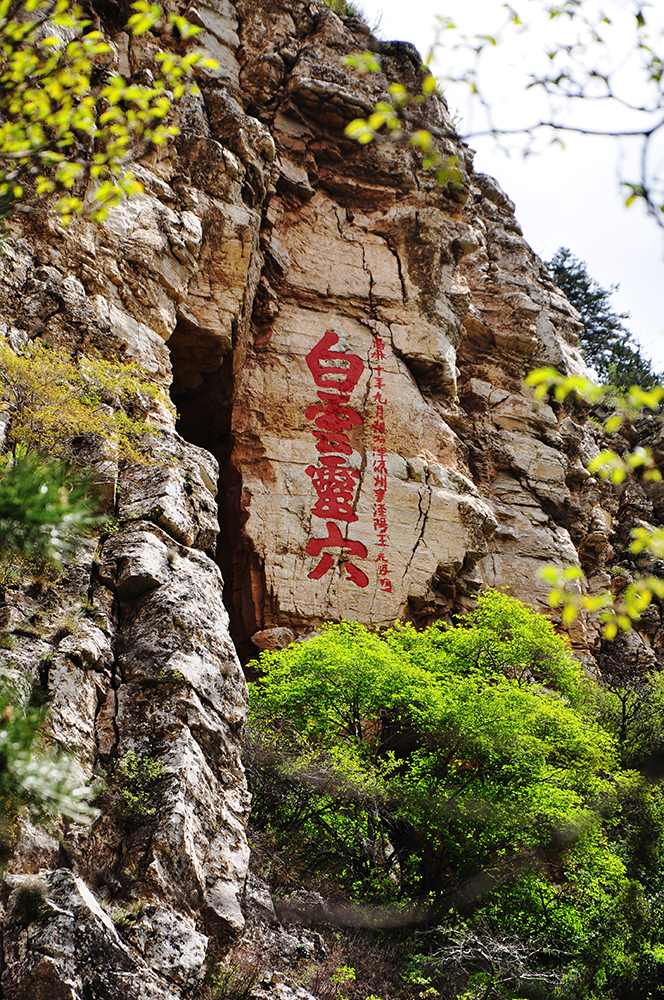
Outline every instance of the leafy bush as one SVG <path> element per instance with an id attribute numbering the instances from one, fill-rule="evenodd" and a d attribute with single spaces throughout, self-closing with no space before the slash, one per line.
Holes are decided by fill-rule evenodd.
<path id="1" fill-rule="evenodd" d="M 257 962 L 248 968 L 232 963 L 226 966 L 219 965 L 216 970 L 209 974 L 210 986 L 209 995 L 212 1000 L 249 1000 L 263 970 Z"/>
<path id="2" fill-rule="evenodd" d="M 626 668 L 621 677 L 605 673 L 598 704 L 602 724 L 618 741 L 624 766 L 635 767 L 655 777 L 663 772 L 664 752 L 664 680 L 659 672 L 645 676 L 628 677 Z"/>
<path id="3" fill-rule="evenodd" d="M 13 917 L 21 924 L 26 927 L 32 922 L 40 919 L 44 912 L 46 899 L 46 885 L 40 880 L 36 879 L 18 888 L 13 904 Z"/>
<path id="4" fill-rule="evenodd" d="M 359 19 L 365 21 L 364 11 L 358 5 L 348 0 L 324 0 L 324 3 L 329 7 L 337 14 L 342 17 L 350 17 Z"/>
<path id="5" fill-rule="evenodd" d="M 147 433 L 155 431 L 141 418 L 155 400 L 165 403 L 165 396 L 135 365 L 110 362 L 95 356 L 75 360 L 63 349 L 50 347 L 42 341 L 30 341 L 17 352 L 0 338 L 0 402 L 8 408 L 10 421 L 7 432 L 8 455 L 0 457 L 0 559 L 3 584 L 27 571 L 39 574 L 45 565 L 58 566 L 75 552 L 85 532 L 99 523 L 91 496 L 92 479 L 73 470 L 68 463 L 80 457 L 74 443 L 94 439 L 125 460 L 146 461 L 140 443 Z M 39 456 L 48 452 L 50 460 Z"/>
<path id="6" fill-rule="evenodd" d="M 487 591 L 479 597 L 477 610 L 451 628 L 438 623 L 420 632 L 403 622 L 375 633 L 350 621 L 324 627 L 322 634 L 278 652 L 266 652 L 252 665 L 262 676 L 250 686 L 252 731 L 248 770 L 255 798 L 253 821 L 270 832 L 295 866 L 300 859 L 340 884 L 357 907 L 354 919 L 370 926 L 414 924 L 429 928 L 429 948 L 438 951 L 437 970 L 453 959 L 445 937 L 465 920 L 470 935 L 487 934 L 497 941 L 520 942 L 502 973 L 486 980 L 478 996 L 513 996 L 515 968 L 528 966 L 529 983 L 520 984 L 518 996 L 551 995 L 608 998 L 616 988 L 634 989 L 646 967 L 652 973 L 660 947 L 658 867 L 664 847 L 664 813 L 659 794 L 636 773 L 621 768 L 619 741 L 599 723 L 602 695 L 584 676 L 566 644 L 547 619 L 502 593 Z M 640 860 L 638 846 L 648 832 L 648 846 Z"/>
<path id="7" fill-rule="evenodd" d="M 148 755 L 138 755 L 131 750 L 118 762 L 117 773 L 120 784 L 120 811 L 132 821 L 142 821 L 154 817 L 158 810 L 153 798 L 154 787 L 168 774 L 164 764 Z"/>
<path id="8" fill-rule="evenodd" d="M 144 435 L 154 429 L 133 413 L 144 414 L 155 400 L 167 406 L 171 406 L 162 390 L 147 379 L 136 365 L 108 361 L 100 357 L 88 355 L 76 361 L 64 348 L 51 347 L 41 340 L 30 341 L 17 352 L 0 338 L 0 399 L 10 410 L 8 445 L 15 456 L 18 450 L 37 451 L 59 458 L 72 456 L 72 439 L 92 434 L 118 448 L 119 457 L 134 461 L 146 460 L 137 446 Z"/>
<path id="9" fill-rule="evenodd" d="M 146 898 L 140 897 L 130 904 L 128 908 L 117 907 L 111 911 L 110 916 L 119 932 L 124 935 L 129 933 L 140 919 L 146 908 Z"/>

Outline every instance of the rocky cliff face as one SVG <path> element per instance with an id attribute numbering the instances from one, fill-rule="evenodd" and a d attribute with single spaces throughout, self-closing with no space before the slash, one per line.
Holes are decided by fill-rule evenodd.
<path id="1" fill-rule="evenodd" d="M 610 518 L 583 466 L 596 447 L 587 427 L 532 402 L 521 381 L 531 368 L 548 363 L 570 373 L 584 367 L 576 349 L 578 317 L 550 282 L 514 219 L 514 206 L 491 178 L 473 173 L 471 152 L 457 141 L 441 140 L 442 152 L 457 156 L 463 183 L 441 191 L 406 144 L 377 143 L 361 150 L 344 140 L 340 128 L 383 96 L 390 82 L 419 86 L 419 59 L 407 44 L 378 43 L 359 25 L 314 8 L 272 8 L 237 7 L 243 58 L 238 99 L 268 127 L 277 151 L 270 177 L 276 188 L 263 208 L 260 235 L 263 268 L 248 329 L 237 334 L 230 425 L 228 550 L 221 563 L 232 592 L 234 635 L 243 651 L 278 644 L 328 618 L 352 617 L 374 625 L 408 615 L 420 620 L 464 606 L 483 584 L 508 587 L 516 596 L 543 602 L 545 590 L 534 574 L 545 561 L 576 565 L 579 555 L 568 530 L 582 507 L 592 520 L 595 551 L 607 546 Z M 383 73 L 364 79 L 341 65 L 342 55 L 366 46 L 379 50 Z M 424 121 L 446 134 L 453 130 L 444 107 L 433 99 L 423 110 Z M 578 647 L 587 649 L 588 637 L 580 627 L 573 638 Z M 210 114 L 212 136 L 227 136 Z"/>
<path id="2" fill-rule="evenodd" d="M 177 429 L 166 412 L 155 412 L 149 464 L 103 469 L 117 527 L 47 594 L 23 587 L 6 591 L 3 627 L 18 640 L 13 658 L 51 694 L 50 733 L 78 753 L 85 774 L 103 768 L 112 790 L 119 763 L 131 754 L 161 762 L 162 774 L 157 812 L 128 820 L 107 796 L 93 828 L 62 827 L 56 837 L 24 826 L 4 882 L 3 995 L 8 998 L 172 998 L 195 985 L 207 952 L 222 954 L 244 925 L 241 905 L 248 855 L 244 831 L 248 801 L 240 757 L 246 690 L 231 634 L 242 656 L 285 644 L 330 619 L 352 618 L 374 625 L 405 617 L 423 622 L 464 609 L 485 583 L 542 604 L 546 589 L 534 573 L 545 562 L 583 566 L 593 587 L 604 586 L 612 532 L 624 541 L 632 519 L 653 519 L 653 501 L 634 485 L 618 496 L 589 477 L 584 465 L 598 447 L 586 416 L 536 405 L 521 381 L 530 369 L 548 363 L 567 373 L 584 369 L 576 347 L 579 318 L 549 280 L 514 218 L 514 205 L 491 178 L 473 172 L 471 151 L 452 137 L 439 139 L 441 150 L 457 157 L 462 183 L 442 190 L 427 176 L 408 144 L 379 142 L 361 150 L 342 136 L 345 123 L 370 109 L 392 81 L 418 87 L 420 60 L 409 44 L 377 42 L 361 22 L 337 17 L 324 4 L 299 0 L 208 0 L 186 10 L 220 67 L 177 113 L 181 132 L 172 148 L 143 159 L 136 169 L 146 192 L 115 211 L 98 230 L 81 220 L 65 229 L 36 212 L 15 222 L 0 265 L 3 333 L 18 350 L 27 334 L 80 351 L 135 359 L 170 392 L 180 414 Z M 112 67 L 129 74 L 148 66 L 154 43 L 113 32 Z M 369 47 L 381 55 L 382 72 L 365 78 L 341 65 L 344 54 Z M 632 659 L 650 662 L 658 645 L 659 611 L 644 638 L 629 638 Z M 38 919 L 25 922 L 25 890 L 39 871 L 45 903 Z M 423 122 L 452 135 L 446 107 L 432 97 L 422 109 Z M 598 638 L 582 621 L 571 635 L 578 650 L 588 657 Z M 122 938 L 99 900 L 121 921 Z"/>

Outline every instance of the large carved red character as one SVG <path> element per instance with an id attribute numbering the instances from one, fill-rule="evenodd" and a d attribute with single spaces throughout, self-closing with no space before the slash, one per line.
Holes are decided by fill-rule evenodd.
<path id="1" fill-rule="evenodd" d="M 345 433 L 330 431 L 313 431 L 313 436 L 317 439 L 316 450 L 321 453 L 340 452 L 346 455 L 352 455 L 352 448 L 348 437 Z"/>
<path id="2" fill-rule="evenodd" d="M 362 425 L 363 419 L 360 414 L 350 407 L 341 405 L 337 399 L 331 399 L 325 404 L 313 404 L 306 409 L 305 414 L 307 420 L 315 419 L 315 425 L 321 429 L 348 433 L 352 427 Z"/>
<path id="3" fill-rule="evenodd" d="M 306 361 L 316 385 L 324 389 L 333 389 L 340 393 L 351 393 L 357 384 L 364 369 L 363 360 L 357 355 L 344 352 L 331 351 L 330 348 L 338 342 L 339 338 L 338 334 L 328 330 L 306 357 Z M 342 361 L 346 367 L 334 367 L 323 362 L 332 363 Z"/>
<path id="4" fill-rule="evenodd" d="M 361 541 L 346 539 L 342 536 L 340 528 L 331 521 L 326 524 L 328 534 L 326 538 L 310 539 L 306 547 L 306 552 L 312 556 L 319 556 L 324 548 L 337 548 L 348 551 L 352 555 L 367 558 L 367 549 Z M 320 580 L 334 565 L 334 558 L 326 551 L 317 565 L 307 576 L 311 579 Z M 364 572 L 347 561 L 344 565 L 349 579 L 359 587 L 364 589 L 368 584 L 368 578 Z"/>
<path id="5" fill-rule="evenodd" d="M 304 471 L 312 480 L 314 488 L 318 496 L 318 501 L 312 509 L 312 514 L 323 519 L 332 518 L 346 522 L 357 521 L 358 517 L 353 510 L 353 502 L 356 485 L 360 477 L 360 473 L 349 467 L 341 456 L 326 456 L 321 458 L 319 467 L 310 466 Z"/>
<path id="6" fill-rule="evenodd" d="M 347 432 L 354 426 L 360 426 L 363 422 L 362 417 L 351 407 L 340 405 L 340 400 L 346 400 L 347 396 L 331 397 L 329 393 L 322 392 L 318 394 L 326 400 L 324 404 L 317 404 L 309 406 L 305 412 L 307 420 L 315 419 L 315 424 L 320 430 L 313 431 L 313 435 L 318 441 L 316 447 L 318 451 L 322 453 L 339 451 L 347 455 L 353 454 Z"/>

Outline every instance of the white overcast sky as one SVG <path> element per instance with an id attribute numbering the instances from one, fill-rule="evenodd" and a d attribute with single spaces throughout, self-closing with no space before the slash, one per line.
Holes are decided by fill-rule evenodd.
<path id="1" fill-rule="evenodd" d="M 632 314 L 626 324 L 660 371 L 664 371 L 664 233 L 637 204 L 626 210 L 618 185 L 619 159 L 630 155 L 613 140 L 572 136 L 565 139 L 565 149 L 543 145 L 544 151 L 525 158 L 517 149 L 507 156 L 489 137 L 468 140 L 476 151 L 475 168 L 496 177 L 516 205 L 518 218 L 529 243 L 540 256 L 548 260 L 560 246 L 566 246 L 588 265 L 589 273 L 604 287 L 620 285 L 612 300 L 615 310 Z M 460 0 L 444 5 L 442 0 L 359 0 L 359 4 L 380 38 L 412 41 L 426 57 L 433 37 L 436 15 L 447 15 L 464 20 L 464 30 L 469 34 L 493 30 L 502 14 L 500 0 Z M 508 109 L 509 124 L 530 122 L 533 113 L 510 65 L 531 57 L 528 47 L 537 44 L 537 36 L 522 44 L 522 52 L 510 53 L 509 45 L 497 48 L 495 58 L 495 91 L 493 78 L 491 96 L 502 95 L 502 107 Z M 463 89 L 455 87 L 446 91 L 451 110 L 465 114 Z M 462 132 L 470 132 L 475 122 L 468 123 L 466 114 L 459 127 Z M 434 74 L 443 72 L 439 55 L 433 67 Z M 601 122 L 601 109 L 594 113 Z"/>

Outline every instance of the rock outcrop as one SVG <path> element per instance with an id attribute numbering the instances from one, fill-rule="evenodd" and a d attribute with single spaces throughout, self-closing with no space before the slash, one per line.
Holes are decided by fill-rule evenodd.
<path id="1" fill-rule="evenodd" d="M 375 625 L 409 615 L 422 621 L 465 606 L 482 585 L 507 586 L 517 596 L 544 601 L 545 589 L 534 574 L 547 560 L 576 565 L 579 557 L 559 510 L 569 508 L 585 477 L 584 461 L 596 448 L 587 428 L 534 403 L 521 381 L 536 366 L 549 363 L 568 373 L 584 370 L 576 346 L 579 317 L 553 286 L 514 219 L 514 205 L 491 178 L 473 173 L 471 151 L 457 140 L 441 139 L 441 152 L 456 157 L 461 180 L 441 190 L 406 142 L 378 143 L 360 150 L 341 135 L 342 125 L 369 108 L 396 81 L 416 90 L 421 79 L 420 63 L 406 44 L 378 43 L 359 24 L 318 9 L 239 5 L 239 30 L 245 53 L 239 96 L 246 110 L 268 125 L 277 150 L 271 178 L 276 188 L 263 209 L 260 237 L 263 266 L 250 324 L 237 338 L 227 482 L 230 488 L 228 548 L 221 561 L 233 593 L 234 634 L 243 649 L 279 642 L 277 629 L 306 630 L 323 620 L 352 617 Z M 341 63 L 343 54 L 369 46 L 379 51 L 383 72 L 364 78 Z M 433 98 L 422 111 L 425 124 L 450 137 L 454 130 L 444 105 Z M 588 636 L 579 631 L 577 645 L 587 648 Z"/>
<path id="2" fill-rule="evenodd" d="M 249 801 L 240 756 L 246 701 L 244 678 L 229 634 L 220 572 L 213 559 L 196 545 L 214 549 L 216 504 L 207 484 L 216 481 L 216 464 L 210 455 L 170 435 L 155 443 L 154 460 L 166 447 L 170 454 L 162 467 L 130 466 L 119 475 L 121 523 L 56 589 L 7 592 L 5 608 L 22 637 L 14 656 L 36 686 L 49 697 L 48 732 L 61 746 L 74 748 L 87 781 L 103 774 L 106 787 L 100 791 L 101 814 L 91 827 L 61 826 L 58 840 L 28 826 L 19 838 L 6 883 L 5 950 L 4 995 L 14 997 L 173 997 L 198 982 L 207 952 L 221 954 L 245 925 L 240 905 L 248 858 L 245 828 Z M 38 916 L 22 926 L 19 888 L 39 871 L 44 900 Z M 157 766 L 158 789 L 148 803 L 149 790 L 120 767 L 126 759 Z M 129 809 L 121 796 L 123 786 L 139 797 Z M 123 930 L 125 941 L 119 937 L 109 913 Z"/>
<path id="3" fill-rule="evenodd" d="M 419 58 L 408 43 L 379 43 L 359 20 L 338 18 L 321 0 L 210 0 L 184 13 L 203 28 L 201 41 L 220 63 L 175 113 L 181 132 L 172 146 L 142 159 L 136 171 L 146 191 L 119 208 L 98 228 L 77 219 L 66 229 L 39 212 L 14 218 L 0 263 L 1 332 L 18 351 L 26 337 L 139 363 L 153 380 L 170 390 L 180 418 L 153 408 L 147 463 L 124 466 L 98 455 L 113 526 L 54 589 L 8 588 L 1 611 L 22 671 L 51 695 L 50 734 L 77 753 L 84 775 L 106 774 L 100 816 L 90 828 L 63 825 L 54 837 L 25 824 L 4 882 L 3 995 L 12 999 L 178 998 L 200 978 L 206 953 L 222 955 L 243 927 L 242 896 L 249 856 L 244 831 L 248 801 L 240 757 L 247 696 L 235 645 L 243 657 L 285 645 L 328 620 L 349 618 L 376 625 L 405 617 L 422 623 L 467 608 L 482 585 L 500 586 L 531 603 L 544 603 L 546 588 L 535 573 L 546 562 L 584 567 L 592 590 L 607 584 L 606 564 L 635 521 L 654 521 L 664 513 L 661 495 L 632 484 L 620 494 L 594 480 L 584 467 L 598 447 L 586 413 L 537 405 L 522 383 L 526 372 L 545 363 L 567 373 L 585 370 L 576 346 L 580 318 L 551 282 L 515 220 L 513 204 L 493 179 L 473 172 L 471 151 L 457 139 L 444 103 L 433 95 L 421 109 L 421 124 L 435 128 L 441 153 L 455 158 L 458 181 L 439 188 L 407 141 L 379 142 L 360 149 L 344 137 L 344 124 L 370 110 L 394 81 L 416 90 L 422 78 Z M 130 815 L 120 807 L 123 760 L 153 761 L 159 794 Z M 149 66 L 152 43 L 115 30 L 112 67 L 129 74 Z M 649 662 L 664 650 L 658 609 L 629 656 Z M 346 53 L 369 48 L 381 55 L 382 71 L 365 77 L 341 63 Z M 597 631 L 581 620 L 571 638 L 583 656 L 599 651 Z M 42 900 L 34 912 L 25 912 L 26 886 Z"/>

